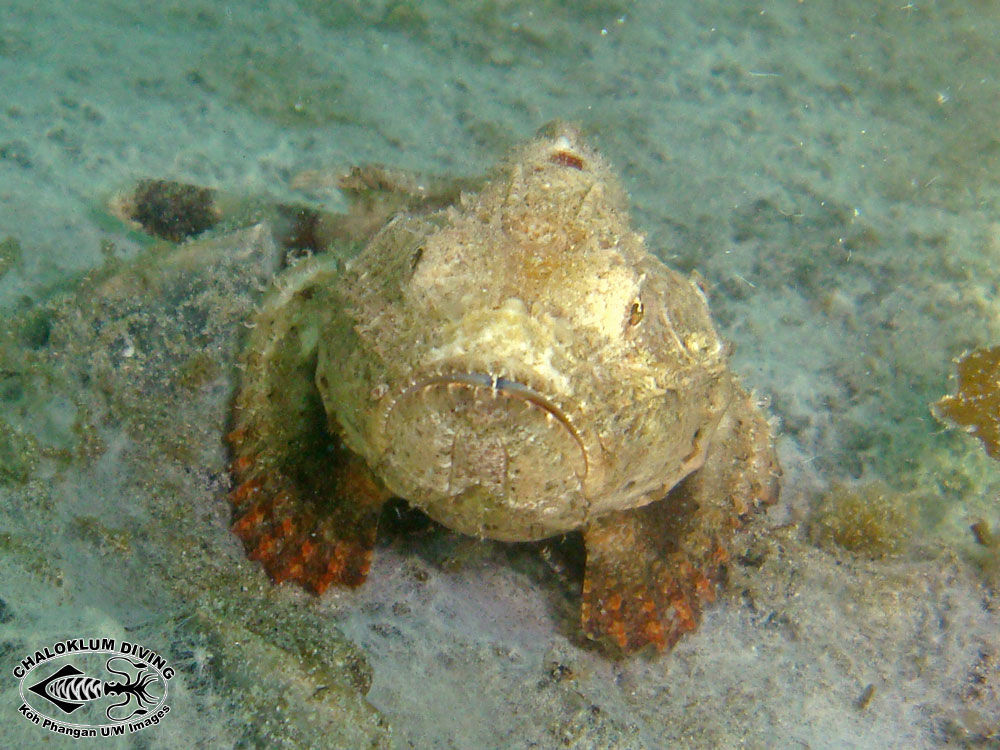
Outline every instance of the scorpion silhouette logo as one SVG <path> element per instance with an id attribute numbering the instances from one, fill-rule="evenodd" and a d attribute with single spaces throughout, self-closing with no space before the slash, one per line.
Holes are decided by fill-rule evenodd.
<path id="1" fill-rule="evenodd" d="M 47 678 L 27 688 L 32 692 L 46 699 L 65 713 L 70 714 L 87 703 L 108 696 L 123 696 L 123 700 L 109 706 L 104 713 L 110 721 L 121 722 L 148 713 L 148 707 L 156 704 L 162 698 L 150 694 L 149 685 L 160 679 L 157 673 L 144 662 L 130 659 L 122 656 L 113 656 L 107 660 L 106 669 L 111 673 L 122 676 L 123 680 L 114 682 L 86 676 L 82 671 L 70 664 L 64 666 Z M 118 660 L 125 661 L 138 671 L 134 676 L 111 665 Z M 135 699 L 135 709 L 126 715 L 116 716 L 115 709 L 128 706 Z"/>

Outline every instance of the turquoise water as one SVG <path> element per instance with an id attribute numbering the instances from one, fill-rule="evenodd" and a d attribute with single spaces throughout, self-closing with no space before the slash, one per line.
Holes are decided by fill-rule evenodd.
<path id="1" fill-rule="evenodd" d="M 1000 18 L 989 3 L 595 2 L 272 3 L 255 9 L 217 3 L 8 5 L 0 16 L 0 299 L 6 312 L 0 360 L 0 655 L 0 733 L 30 747 L 55 737 L 21 717 L 13 664 L 29 651 L 62 638 L 98 636 L 141 640 L 176 664 L 170 716 L 132 741 L 152 747 L 382 743 L 394 747 L 712 747 L 716 746 L 929 747 L 946 742 L 997 743 L 1000 684 L 995 555 L 968 527 L 980 521 L 999 528 L 1000 469 L 973 440 L 936 422 L 928 406 L 950 390 L 954 356 L 1000 341 L 998 309 Z M 228 533 L 224 444 L 234 337 L 274 259 L 263 239 L 242 237 L 243 267 L 201 251 L 185 272 L 112 217 L 105 206 L 116 192 L 151 175 L 211 186 L 225 192 L 343 209 L 344 201 L 321 175 L 370 161 L 437 174 L 475 176 L 555 117 L 578 122 L 621 174 L 637 225 L 663 261 L 704 278 L 718 329 L 734 346 L 733 367 L 773 414 L 784 473 L 781 501 L 746 541 L 728 586 L 698 631 L 665 656 L 612 662 L 574 637 L 572 588 L 534 554 L 445 534 L 382 541 L 367 586 L 314 599 L 268 582 Z M 885 501 L 901 542 L 875 561 L 830 542 L 818 526 L 838 487 L 857 488 L 868 503 Z M 178 299 L 208 316 L 203 330 L 180 318 Z"/>

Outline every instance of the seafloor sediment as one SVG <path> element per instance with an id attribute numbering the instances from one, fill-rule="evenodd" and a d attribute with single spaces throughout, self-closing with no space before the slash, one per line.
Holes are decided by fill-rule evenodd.
<path id="1" fill-rule="evenodd" d="M 177 665 L 169 719 L 141 736 L 150 747 L 256 745 L 634 747 L 766 745 L 916 747 L 996 744 L 1000 697 L 996 551 L 984 529 L 996 528 L 1000 469 L 972 440 L 937 423 L 927 405 L 948 391 L 953 356 L 1000 340 L 997 306 L 1000 196 L 995 142 L 998 20 L 990 10 L 914 4 L 774 4 L 750 10 L 728 3 L 656 4 L 601 2 L 536 14 L 535 3 L 478 3 L 456 14 L 449 5 L 280 3 L 265 11 L 187 2 L 143 11 L 115 2 L 55 8 L 43 19 L 33 4 L 14 2 L 0 34 L 0 77 L 8 94 L 0 115 L 0 291 L 5 306 L 0 346 L 0 652 L 9 664 L 42 641 L 99 633 L 145 641 Z M 736 344 L 734 368 L 766 399 L 778 422 L 785 478 L 781 502 L 743 537 L 726 588 L 700 628 L 665 656 L 614 661 L 579 640 L 572 580 L 539 549 L 473 542 L 434 528 L 382 537 L 367 586 L 318 598 L 269 583 L 228 532 L 225 430 L 240 330 L 278 258 L 265 227 L 224 234 L 187 247 L 146 246 L 103 212 L 106 195 L 142 176 L 165 176 L 242 192 L 339 204 L 317 181 L 295 196 L 293 174 L 371 160 L 470 176 L 554 116 L 580 120 L 624 175 L 637 218 L 666 262 L 704 276 L 720 331 Z M 17 683 L 9 675 L 0 682 L 0 730 L 13 744 L 37 745 L 39 729 L 17 716 Z"/>

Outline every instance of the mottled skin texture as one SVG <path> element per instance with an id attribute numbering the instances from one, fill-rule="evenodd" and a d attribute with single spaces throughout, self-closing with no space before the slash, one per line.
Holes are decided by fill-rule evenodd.
<path id="1" fill-rule="evenodd" d="M 512 154 L 478 193 L 466 193 L 449 209 L 408 182 L 406 211 L 386 220 L 371 201 L 373 220 L 353 222 L 358 226 L 381 225 L 357 256 L 343 265 L 333 253 L 316 255 L 281 274 L 253 324 L 234 412 L 235 531 L 276 580 L 295 580 L 320 593 L 331 584 L 359 585 L 367 574 L 380 506 L 392 495 L 401 496 L 436 520 L 461 533 L 502 540 L 534 540 L 580 529 L 587 549 L 581 620 L 584 633 L 630 651 L 652 644 L 664 648 L 695 627 L 727 558 L 726 546 L 743 517 L 776 495 L 778 471 L 767 422 L 733 378 L 700 288 L 653 257 L 630 225 L 623 192 L 605 162 L 568 126 L 557 126 Z"/>

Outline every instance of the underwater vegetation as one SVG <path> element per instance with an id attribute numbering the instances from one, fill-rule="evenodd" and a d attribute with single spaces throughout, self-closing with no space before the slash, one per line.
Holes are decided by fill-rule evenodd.
<path id="1" fill-rule="evenodd" d="M 980 440 L 986 451 L 992 458 L 1000 460 L 1000 346 L 970 351 L 959 359 L 957 372 L 958 390 L 955 395 L 946 396 L 933 405 L 932 411 L 938 418 L 954 427 L 963 428 Z"/>
<path id="2" fill-rule="evenodd" d="M 20 245 L 16 238 L 10 236 L 0 241 L 0 277 L 19 262 L 22 252 Z"/>
<path id="3" fill-rule="evenodd" d="M 902 552 L 912 532 L 912 522 L 903 497 L 882 481 L 873 481 L 859 484 L 837 484 L 822 498 L 809 523 L 809 535 L 814 543 L 825 548 L 838 547 L 870 559 L 880 559 Z"/>
<path id="4" fill-rule="evenodd" d="M 1000 461 L 1000 345 L 966 352 L 957 362 L 957 393 L 943 397 L 931 407 L 936 417 L 950 426 L 963 429 L 978 439 L 990 457 Z M 979 518 L 969 527 L 977 544 L 971 555 L 974 563 L 980 568 L 988 584 L 994 587 L 1000 586 L 1000 536 L 993 531 L 988 521 Z"/>
<path id="5" fill-rule="evenodd" d="M 1000 535 L 995 532 L 987 521 L 981 519 L 973 523 L 970 528 L 978 546 L 971 554 L 973 563 L 979 568 L 988 584 L 995 589 L 1000 587 Z"/>
<path id="6" fill-rule="evenodd" d="M 32 436 L 0 419 L 0 485 L 8 483 L 22 483 L 27 481 L 37 465 L 37 455 L 38 451 L 36 442 Z"/>
<path id="7" fill-rule="evenodd" d="M 174 242 L 179 242 L 212 228 L 218 219 L 212 203 L 212 193 L 209 189 L 190 186 L 164 180 L 143 180 L 136 189 L 133 201 L 121 210 L 155 236 Z"/>

